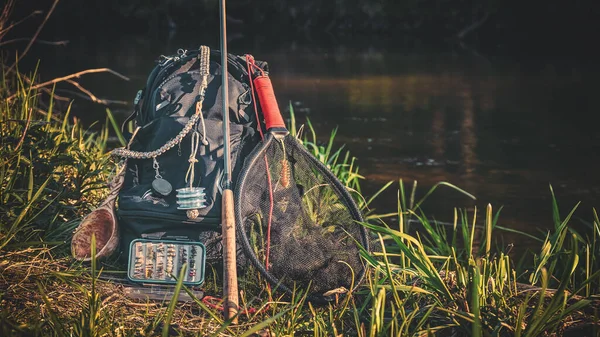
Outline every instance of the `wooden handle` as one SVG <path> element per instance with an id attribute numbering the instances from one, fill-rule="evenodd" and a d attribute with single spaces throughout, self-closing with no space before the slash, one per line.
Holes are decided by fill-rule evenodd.
<path id="1" fill-rule="evenodd" d="M 223 190 L 222 207 L 222 225 L 223 247 L 223 260 L 224 264 L 223 269 L 224 314 L 226 319 L 232 319 L 232 324 L 237 324 L 237 314 L 239 309 L 237 271 L 236 266 L 236 240 L 235 221 L 233 195 L 233 191 L 230 189 Z"/>

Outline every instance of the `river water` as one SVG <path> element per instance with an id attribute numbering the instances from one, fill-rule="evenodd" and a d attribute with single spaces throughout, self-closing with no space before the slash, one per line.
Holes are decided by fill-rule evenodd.
<path id="1" fill-rule="evenodd" d="M 392 41 L 375 45 L 368 42 L 345 45 L 331 43 L 319 46 L 288 41 L 273 43 L 256 38 L 251 43 L 232 40 L 229 45 L 230 52 L 249 53 L 270 63 L 271 76 L 282 111 L 291 103 L 300 122 L 310 117 L 321 139 L 326 140 L 331 129 L 339 127 L 336 143 L 345 146 L 355 157 L 364 177 L 363 192 L 368 196 L 389 181 L 397 181 L 371 205 L 379 213 L 396 211 L 398 179 L 410 186 L 418 180 L 417 199 L 438 182 L 445 181 L 458 186 L 478 197 L 474 201 L 446 187 L 441 187 L 423 205 L 426 214 L 442 221 L 452 221 L 454 207 L 480 210 L 479 219 L 483 219 L 483 209 L 490 202 L 496 210 L 503 207 L 498 224 L 533 234 L 553 227 L 549 184 L 553 186 L 564 216 L 578 201 L 583 201 L 575 215 L 589 221 L 600 192 L 600 178 L 598 174 L 600 135 L 592 117 L 600 112 L 597 86 L 598 68 L 553 60 L 483 56 L 472 50 L 455 45 L 446 45 L 435 49 L 421 46 L 399 47 Z M 138 34 L 109 39 L 74 37 L 67 47 L 36 46 L 31 53 L 42 58 L 41 73 L 46 79 L 89 68 L 109 67 L 129 77 L 131 81 L 124 81 L 106 74 L 87 76 L 80 82 L 100 97 L 130 102 L 142 86 L 158 55 L 173 53 L 179 48 L 198 44 L 189 41 L 199 41 L 217 46 L 214 36 L 206 40 L 188 36 L 161 41 Z M 79 98 L 72 111 L 88 124 L 95 120 L 104 121 L 104 107 L 94 106 Z M 112 106 L 120 119 L 124 118 L 131 106 Z M 507 234 L 505 241 L 526 243 L 522 237 Z M 388 219 L 393 227 L 395 219 Z"/>

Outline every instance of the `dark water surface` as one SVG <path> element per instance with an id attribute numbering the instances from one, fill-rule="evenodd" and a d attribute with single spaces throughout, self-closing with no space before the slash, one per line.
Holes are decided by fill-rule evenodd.
<path id="1" fill-rule="evenodd" d="M 396 47 L 392 41 L 373 47 L 366 43 L 352 47 L 333 45 L 327 47 L 303 46 L 291 42 L 274 45 L 257 39 L 242 46 L 234 40 L 229 43 L 230 52 L 241 53 L 250 52 L 258 59 L 270 61 L 272 82 L 283 111 L 291 101 L 300 120 L 309 117 L 324 141 L 330 130 L 338 126 L 337 144 L 344 144 L 358 160 L 360 171 L 366 178 L 363 193 L 370 195 L 388 181 L 402 179 L 410 186 L 414 180 L 418 180 L 417 198 L 438 182 L 445 181 L 463 188 L 477 197 L 475 202 L 448 188 L 441 188 L 423 205 L 427 214 L 440 220 L 452 221 L 454 207 L 478 208 L 482 211 L 489 202 L 496 210 L 503 206 L 499 224 L 532 233 L 553 227 L 549 183 L 553 186 L 563 213 L 567 213 L 578 201 L 583 201 L 576 215 L 589 221 L 600 194 L 600 176 L 597 168 L 600 163 L 600 133 L 593 117 L 600 112 L 598 93 L 598 68 L 566 62 L 519 59 L 486 58 L 456 46 L 448 46 L 434 50 Z M 131 78 L 128 83 L 105 74 L 86 77 L 81 81 L 99 97 L 130 101 L 142 86 L 158 55 L 173 53 L 180 47 L 197 45 L 196 40 L 218 46 L 216 41 L 196 37 L 180 38 L 163 43 L 144 36 L 125 36 L 118 39 L 76 38 L 65 48 L 38 46 L 31 52 L 42 59 L 42 76 L 49 78 L 88 68 L 109 67 Z M 104 109 L 78 100 L 73 111 L 87 123 L 97 120 L 104 121 Z M 397 187 L 396 183 L 373 203 L 378 212 L 395 212 Z M 114 106 L 114 110 L 122 120 L 130 107 Z M 508 241 L 522 240 L 509 235 Z"/>

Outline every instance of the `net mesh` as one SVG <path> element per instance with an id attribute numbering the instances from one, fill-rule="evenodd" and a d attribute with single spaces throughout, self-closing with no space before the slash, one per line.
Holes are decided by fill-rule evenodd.
<path id="1" fill-rule="evenodd" d="M 359 244 L 368 249 L 365 228 L 357 222 L 362 221 L 360 213 L 343 185 L 293 137 L 287 136 L 282 139 L 275 139 L 270 134 L 246 161 L 237 189 L 236 212 L 241 244 L 255 266 L 275 285 L 288 292 L 295 288 L 307 290 L 312 299 L 328 300 L 330 296 L 324 294 L 341 292 L 357 285 L 365 272 L 360 256 Z"/>

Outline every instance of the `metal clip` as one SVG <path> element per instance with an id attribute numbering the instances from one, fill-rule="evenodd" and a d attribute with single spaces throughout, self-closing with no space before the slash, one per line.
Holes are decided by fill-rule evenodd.
<path id="1" fill-rule="evenodd" d="M 178 54 L 180 58 L 182 58 L 186 56 L 188 51 L 185 49 L 179 49 L 177 50 L 177 54 Z"/>
<path id="2" fill-rule="evenodd" d="M 137 105 L 141 99 L 143 92 L 143 90 L 138 90 L 138 91 L 134 100 L 134 105 Z"/>
<path id="3" fill-rule="evenodd" d="M 160 57 L 159 66 L 164 66 L 169 63 L 169 62 L 173 60 L 173 57 L 165 56 L 166 55 L 161 55 Z"/>
<path id="4" fill-rule="evenodd" d="M 173 57 L 172 60 L 176 62 L 183 58 L 187 55 L 187 50 L 182 49 L 178 49 L 177 52 L 178 55 Z"/>

